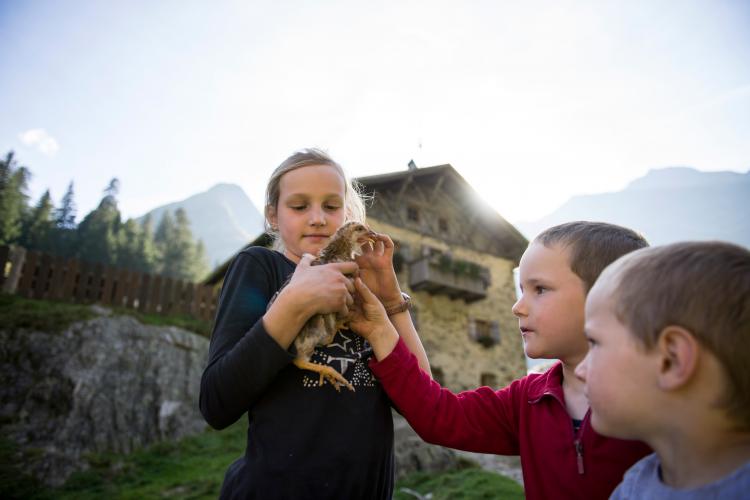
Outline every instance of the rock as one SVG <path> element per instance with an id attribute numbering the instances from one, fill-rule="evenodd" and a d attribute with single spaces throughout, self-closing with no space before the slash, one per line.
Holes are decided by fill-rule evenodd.
<path id="1" fill-rule="evenodd" d="M 461 465 L 458 455 L 454 450 L 426 443 L 419 437 L 402 416 L 394 412 L 394 434 L 395 438 L 394 451 L 396 466 L 396 479 L 400 479 L 407 475 L 417 471 L 424 472 L 436 472 L 456 469 Z"/>
<path id="2" fill-rule="evenodd" d="M 0 423 L 4 435 L 16 442 L 25 452 L 21 467 L 50 486 L 59 486 L 75 471 L 88 468 L 86 455 L 91 452 L 129 453 L 137 448 L 162 440 L 172 440 L 203 431 L 206 425 L 198 409 L 200 378 L 208 354 L 208 339 L 178 328 L 143 325 L 130 316 L 102 317 L 75 323 L 58 334 L 24 330 L 0 330 Z"/>

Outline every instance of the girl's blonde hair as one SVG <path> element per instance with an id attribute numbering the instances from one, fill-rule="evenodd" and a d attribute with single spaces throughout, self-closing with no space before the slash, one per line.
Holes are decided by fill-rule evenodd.
<path id="1" fill-rule="evenodd" d="M 269 215 L 276 212 L 280 194 L 280 181 L 284 174 L 302 167 L 316 165 L 327 165 L 336 169 L 344 181 L 345 189 L 344 203 L 345 217 L 345 222 L 354 221 L 365 223 L 366 216 L 365 201 L 365 196 L 361 191 L 360 185 L 354 179 L 349 179 L 342 167 L 325 152 L 316 148 L 310 148 L 297 151 L 281 163 L 273 172 L 268 182 L 266 190 L 264 213 L 265 217 L 264 224 L 266 232 L 274 239 L 273 248 L 279 251 L 283 251 L 284 247 L 277 228 L 273 227 L 269 222 Z"/>

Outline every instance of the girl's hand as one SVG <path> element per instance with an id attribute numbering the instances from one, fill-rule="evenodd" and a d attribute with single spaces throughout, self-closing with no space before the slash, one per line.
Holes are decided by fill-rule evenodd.
<path id="1" fill-rule="evenodd" d="M 353 262 L 345 262 L 311 266 L 310 262 L 315 259 L 312 255 L 304 254 L 296 268 L 288 285 L 282 290 L 281 294 L 294 295 L 294 301 L 289 301 L 300 307 L 307 317 L 317 314 L 334 313 L 349 314 L 349 308 L 353 303 L 354 286 L 350 278 L 344 275 L 357 272 L 357 264 Z"/>
<path id="2" fill-rule="evenodd" d="M 386 306 L 396 304 L 402 301 L 401 291 L 393 265 L 394 243 L 389 236 L 382 234 L 377 234 L 376 241 L 373 245 L 363 245 L 363 254 L 356 259 L 360 272 L 360 276 L 371 292 Z"/>
<path id="3" fill-rule="evenodd" d="M 352 330 L 370 342 L 377 359 L 381 360 L 391 352 L 399 340 L 399 334 L 391 323 L 380 300 L 371 292 L 360 278 L 355 278 L 355 284 L 357 299 L 349 317 L 349 325 Z"/>

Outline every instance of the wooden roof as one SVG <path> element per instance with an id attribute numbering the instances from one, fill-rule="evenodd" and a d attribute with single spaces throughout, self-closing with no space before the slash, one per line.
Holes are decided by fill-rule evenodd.
<path id="1" fill-rule="evenodd" d="M 528 243 L 525 237 L 482 199 L 469 183 L 449 164 L 420 168 L 412 168 L 402 171 L 357 178 L 363 190 L 373 200 L 367 210 L 369 217 L 445 240 L 450 244 L 460 245 L 518 262 Z M 427 213 L 433 213 L 436 217 L 425 217 L 419 226 L 405 218 L 406 206 L 419 206 Z M 210 273 L 203 283 L 212 284 L 220 283 L 234 256 Z M 453 218 L 457 223 L 452 225 L 455 229 L 450 234 L 437 230 L 438 215 L 442 218 Z M 263 232 L 249 246 L 261 245 L 268 246 L 272 240 Z"/>

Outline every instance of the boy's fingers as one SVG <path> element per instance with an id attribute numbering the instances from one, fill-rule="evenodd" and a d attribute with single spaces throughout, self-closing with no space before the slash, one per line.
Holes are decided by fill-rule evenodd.
<path id="1" fill-rule="evenodd" d="M 381 239 L 380 240 L 384 245 L 385 248 L 393 248 L 394 244 L 391 238 L 387 235 L 383 234 Z"/>
<path id="2" fill-rule="evenodd" d="M 355 285 L 357 290 L 362 297 L 367 302 L 372 302 L 373 300 L 377 300 L 373 293 L 369 289 L 364 283 L 361 278 L 355 278 Z"/>

